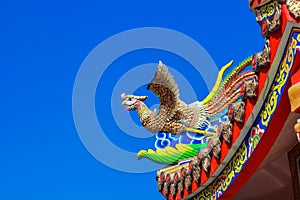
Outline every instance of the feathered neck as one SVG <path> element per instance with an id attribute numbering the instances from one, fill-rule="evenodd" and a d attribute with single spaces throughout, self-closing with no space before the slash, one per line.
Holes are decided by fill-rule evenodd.
<path id="1" fill-rule="evenodd" d="M 150 109 L 141 101 L 139 101 L 137 105 L 138 116 L 139 116 L 141 123 L 146 117 L 150 117 L 151 112 L 152 113 Z"/>

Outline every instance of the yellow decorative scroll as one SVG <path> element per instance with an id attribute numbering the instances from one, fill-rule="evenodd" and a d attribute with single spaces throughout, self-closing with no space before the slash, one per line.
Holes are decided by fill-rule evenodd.
<path id="1" fill-rule="evenodd" d="M 291 39 L 292 39 L 291 45 L 290 45 L 286 54 L 280 65 L 280 70 L 276 77 L 274 81 L 277 84 L 272 86 L 271 91 L 272 91 L 268 96 L 268 100 L 265 104 L 260 116 L 261 116 L 261 122 L 264 126 L 268 126 L 271 119 L 271 117 L 275 110 L 278 104 L 278 99 L 281 94 L 282 89 L 286 82 L 287 81 L 289 72 L 294 62 L 294 57 L 297 50 L 296 45 L 297 47 L 297 40 L 300 39 L 298 34 L 298 36 L 296 40 L 293 36 Z"/>

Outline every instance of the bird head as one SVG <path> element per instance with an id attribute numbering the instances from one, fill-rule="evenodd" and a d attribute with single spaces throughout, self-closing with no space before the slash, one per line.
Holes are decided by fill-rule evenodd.
<path id="1" fill-rule="evenodd" d="M 126 110 L 130 111 L 135 110 L 137 109 L 141 102 L 142 101 L 146 100 L 147 98 L 147 96 L 139 96 L 131 95 L 127 95 L 124 93 L 121 94 L 122 101 L 122 105 L 125 105 Z"/>

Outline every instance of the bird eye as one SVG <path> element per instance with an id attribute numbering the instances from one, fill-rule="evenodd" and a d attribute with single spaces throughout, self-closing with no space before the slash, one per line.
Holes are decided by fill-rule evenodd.
<path id="1" fill-rule="evenodd" d="M 128 100 L 129 101 L 131 101 L 133 99 L 129 97 Z"/>

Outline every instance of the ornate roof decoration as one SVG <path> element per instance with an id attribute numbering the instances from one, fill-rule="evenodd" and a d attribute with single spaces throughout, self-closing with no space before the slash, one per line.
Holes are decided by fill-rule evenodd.
<path id="1" fill-rule="evenodd" d="M 300 62 L 294 58 L 300 55 L 300 26 L 294 23 L 286 22 L 286 11 L 282 11 L 287 5 L 290 11 L 295 12 L 299 1 L 287 1 L 286 6 L 284 1 L 263 1 L 251 0 L 249 2 L 256 15 L 256 19 L 262 28 L 262 35 L 266 38 L 263 51 L 257 53 L 247 58 L 239 64 L 232 67 L 234 61 L 231 61 L 220 70 L 215 85 L 209 95 L 201 101 L 198 101 L 188 104 L 181 100 L 179 90 L 175 80 L 169 71 L 167 66 L 160 61 L 148 89 L 155 93 L 160 101 L 160 109 L 151 111 L 146 105 L 147 96 L 141 96 L 121 94 L 122 102 L 129 111 L 137 111 L 142 124 L 146 129 L 155 134 L 156 141 L 153 149 L 138 151 L 138 159 L 146 158 L 158 163 L 170 165 L 157 171 L 157 189 L 168 199 L 217 199 L 232 187 L 240 188 L 251 175 L 242 171 L 246 168 L 246 172 L 254 172 L 256 168 L 250 169 L 247 164 L 258 167 L 263 157 L 267 153 L 271 146 L 262 147 L 263 139 L 272 145 L 278 134 L 274 126 L 280 130 L 288 114 L 281 105 L 280 101 L 286 102 L 287 96 L 287 89 L 291 83 L 300 82 L 298 69 Z M 295 111 L 300 112 L 299 95 L 299 83 L 291 87 L 289 93 L 290 101 Z M 299 121 L 295 126 L 295 130 L 299 136 L 300 128 Z M 290 76 L 297 76 L 292 81 Z M 256 158 L 253 152 L 257 151 Z M 285 28 L 281 26 L 287 24 Z M 247 177 L 243 179 L 238 177 Z"/>
<path id="2" fill-rule="evenodd" d="M 288 9 L 295 18 L 298 19 L 300 18 L 300 1 L 296 0 L 286 0 L 286 2 Z"/>

